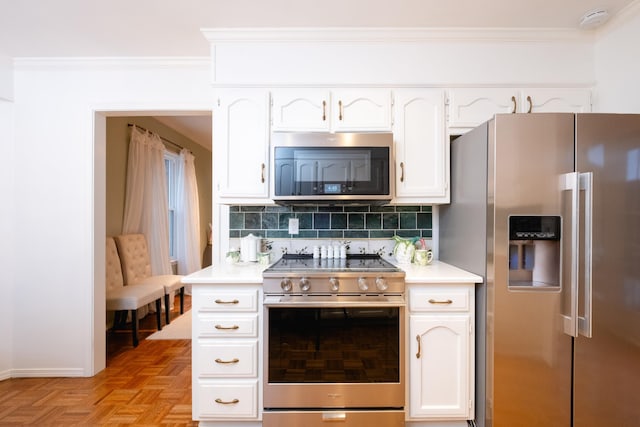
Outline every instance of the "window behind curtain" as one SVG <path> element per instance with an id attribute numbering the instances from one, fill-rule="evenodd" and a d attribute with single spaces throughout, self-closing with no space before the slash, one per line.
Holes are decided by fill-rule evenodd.
<path id="1" fill-rule="evenodd" d="M 175 153 L 165 151 L 164 157 L 167 183 L 168 199 L 168 211 L 169 233 L 169 250 L 171 259 L 176 259 L 176 200 L 177 180 L 178 164 L 179 156 Z"/>

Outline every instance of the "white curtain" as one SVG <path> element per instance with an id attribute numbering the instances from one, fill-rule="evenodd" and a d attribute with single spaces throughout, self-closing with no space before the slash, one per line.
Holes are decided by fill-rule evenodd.
<path id="1" fill-rule="evenodd" d="M 150 132 L 143 132 L 133 125 L 129 147 L 124 217 L 123 224 L 123 233 L 141 233 L 145 235 L 149 251 L 152 275 L 171 274 L 169 243 L 169 234 L 167 188 L 164 158 L 164 145 L 158 135 Z"/>
<path id="2" fill-rule="evenodd" d="M 181 149 L 177 173 L 176 206 L 176 255 L 178 262 L 178 274 L 186 275 L 201 269 L 200 246 L 200 224 L 198 191 L 193 154 L 189 150 Z"/>

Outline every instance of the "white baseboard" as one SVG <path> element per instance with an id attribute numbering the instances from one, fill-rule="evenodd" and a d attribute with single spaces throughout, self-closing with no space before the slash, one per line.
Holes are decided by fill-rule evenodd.
<path id="1" fill-rule="evenodd" d="M 28 378 L 51 377 L 86 377 L 84 370 L 79 368 L 69 368 L 65 369 L 49 368 L 50 369 L 43 368 L 38 369 L 13 369 L 9 371 L 9 378 Z"/>
<path id="2" fill-rule="evenodd" d="M 4 371 L 0 371 L 0 381 L 2 381 L 11 378 L 11 372 L 10 370 L 6 370 Z"/>

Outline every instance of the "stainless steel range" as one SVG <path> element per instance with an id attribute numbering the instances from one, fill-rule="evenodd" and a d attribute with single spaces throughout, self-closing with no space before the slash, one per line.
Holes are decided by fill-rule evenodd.
<path id="1" fill-rule="evenodd" d="M 264 405 L 263 426 L 270 427 L 287 425 L 312 427 L 339 420 L 345 427 L 380 425 L 389 426 L 403 426 L 405 393 L 404 372 L 405 319 L 404 272 L 376 255 L 358 255 L 345 258 L 313 258 L 307 255 L 287 255 L 263 272 L 265 333 Z"/>

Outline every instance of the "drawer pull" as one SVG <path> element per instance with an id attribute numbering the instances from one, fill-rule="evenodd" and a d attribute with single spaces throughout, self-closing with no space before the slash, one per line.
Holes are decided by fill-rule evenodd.
<path id="1" fill-rule="evenodd" d="M 235 330 L 239 329 L 239 326 L 237 325 L 229 326 L 215 325 L 215 328 L 219 330 Z"/>
<path id="2" fill-rule="evenodd" d="M 235 299 L 231 301 L 226 301 L 218 299 L 216 299 L 215 302 L 217 304 L 238 304 L 239 302 L 239 300 Z"/>
<path id="3" fill-rule="evenodd" d="M 216 403 L 226 405 L 235 404 L 239 403 L 239 399 L 237 399 L 237 398 L 230 401 L 223 401 L 222 399 L 218 398 L 216 398 L 215 401 Z"/>
<path id="4" fill-rule="evenodd" d="M 219 358 L 216 358 L 215 361 L 216 363 L 221 364 L 234 364 L 239 362 L 239 358 L 235 358 L 231 360 L 226 361 Z"/>
<path id="5" fill-rule="evenodd" d="M 446 305 L 452 304 L 454 302 L 450 299 L 444 300 L 438 300 L 430 299 L 427 301 L 431 304 L 435 304 Z"/>
<path id="6" fill-rule="evenodd" d="M 416 335 L 416 337 L 418 348 L 416 355 L 416 359 L 417 357 L 419 359 L 421 356 L 421 342 L 420 335 Z"/>

